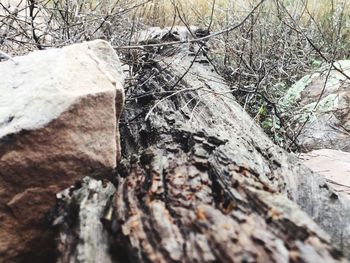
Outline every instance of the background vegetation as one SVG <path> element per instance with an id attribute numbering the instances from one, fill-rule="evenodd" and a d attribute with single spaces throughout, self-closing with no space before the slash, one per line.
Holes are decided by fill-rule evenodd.
<path id="1" fill-rule="evenodd" d="M 134 51 L 124 47 L 132 45 L 138 32 L 150 26 L 195 25 L 207 29 L 212 33 L 222 32 L 214 37 L 210 38 L 207 44 L 210 48 L 209 56 L 217 71 L 228 81 L 233 93 L 242 105 L 265 130 L 275 142 L 290 150 L 297 149 L 295 143 L 298 132 L 290 129 L 289 120 L 294 113 L 283 110 L 279 102 L 286 90 L 305 74 L 337 60 L 346 59 L 350 57 L 350 1 L 342 0 L 239 0 L 235 1 L 225 0 L 74 0 L 2 0 L 0 4 L 0 48 L 3 57 L 27 53 L 32 50 L 63 46 L 73 43 L 100 38 L 110 41 L 123 58 L 131 58 L 124 54 Z M 235 25 L 240 25 L 233 30 L 229 28 Z"/>

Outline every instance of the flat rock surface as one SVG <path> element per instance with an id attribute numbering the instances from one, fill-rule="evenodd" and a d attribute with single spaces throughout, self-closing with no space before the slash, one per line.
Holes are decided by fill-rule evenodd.
<path id="1" fill-rule="evenodd" d="M 322 175 L 326 178 L 328 183 L 332 185 L 333 188 L 339 192 L 346 194 L 350 199 L 350 153 L 335 150 L 327 149 L 322 149 L 309 152 L 301 155 L 300 157 L 305 165 L 312 169 L 315 172 Z"/>
<path id="2" fill-rule="evenodd" d="M 62 48 L 34 52 L 26 56 L 0 63 L 0 225 L 0 262 L 21 262 L 21 256 L 30 251 L 35 246 L 48 246 L 45 241 L 49 231 L 44 229 L 45 215 L 54 203 L 55 193 L 87 175 L 105 177 L 114 169 L 120 154 L 120 146 L 118 123 L 124 100 L 123 87 L 123 76 L 117 55 L 107 42 L 99 40 Z M 45 262 L 46 255 L 32 255 L 34 262 Z M 44 248 L 45 253 L 49 253 L 50 249 Z"/>

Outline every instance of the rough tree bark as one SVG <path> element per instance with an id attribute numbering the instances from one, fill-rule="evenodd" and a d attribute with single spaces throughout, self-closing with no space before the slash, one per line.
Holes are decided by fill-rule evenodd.
<path id="1" fill-rule="evenodd" d="M 133 61 L 133 70 L 136 74 L 136 85 L 126 87 L 127 100 L 121 127 L 123 158 L 112 180 L 116 188 L 113 196 L 111 183 L 99 184 L 87 181 L 71 190 L 60 202 L 55 223 L 60 231 L 59 248 L 59 262 L 95 262 L 96 257 L 105 262 L 346 262 L 341 250 L 349 256 L 350 240 L 350 207 L 341 196 L 334 193 L 324 180 L 299 163 L 297 159 L 273 144 L 263 132 L 236 102 L 228 87 L 207 60 L 203 49 L 194 44 L 158 50 L 150 56 L 151 52 Z M 87 216 L 84 211 L 93 211 L 97 227 L 92 231 L 84 226 Z M 94 202 L 99 204 L 95 210 L 86 205 Z"/>

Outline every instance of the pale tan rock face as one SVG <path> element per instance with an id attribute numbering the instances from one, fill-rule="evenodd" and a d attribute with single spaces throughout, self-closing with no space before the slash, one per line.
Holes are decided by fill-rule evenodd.
<path id="1" fill-rule="evenodd" d="M 0 63 L 0 222 L 0 262 L 26 261 L 21 256 L 29 252 L 31 248 L 46 245 L 46 237 L 51 233 L 43 230 L 45 215 L 54 203 L 55 193 L 87 175 L 94 176 L 107 176 L 116 166 L 117 160 L 120 156 L 120 145 L 118 123 L 124 102 L 123 83 L 123 75 L 118 57 L 107 42 L 97 40 L 60 49 L 34 52 L 24 57 L 15 57 L 16 64 L 10 61 Z M 37 262 L 46 261 L 44 251 L 42 255 L 31 255 L 37 257 Z"/>
<path id="2" fill-rule="evenodd" d="M 350 201 L 350 153 L 336 150 L 326 149 L 319 150 L 315 150 L 308 153 L 302 154 L 300 157 L 304 164 L 314 171 L 314 172 L 318 173 L 326 178 L 328 182 L 337 192 L 342 193 L 347 195 Z"/>

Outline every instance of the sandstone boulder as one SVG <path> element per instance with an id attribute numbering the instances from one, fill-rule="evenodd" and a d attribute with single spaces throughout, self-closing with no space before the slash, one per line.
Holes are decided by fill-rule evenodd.
<path id="1" fill-rule="evenodd" d="M 98 40 L 96 41 L 73 45 L 65 48 L 34 52 L 26 56 L 13 58 L 17 63 L 10 61 L 0 62 L 0 226 L 0 262 L 27 262 L 29 256 L 33 262 L 48 262 L 50 251 L 46 237 L 51 234 L 44 228 L 45 216 L 55 199 L 55 193 L 87 175 L 94 176 L 106 176 L 114 169 L 120 154 L 118 123 L 124 100 L 123 77 L 119 60 L 116 54 L 107 42 Z M 43 255 L 32 255 L 31 250 L 42 246 Z"/>
<path id="2" fill-rule="evenodd" d="M 350 61 L 344 60 L 335 63 L 335 66 L 345 74 L 343 74 L 333 68 L 328 76 L 329 66 L 323 67 L 316 72 L 306 76 L 292 86 L 280 102 L 281 108 L 293 112 L 294 118 L 291 127 L 295 135 L 302 126 L 302 131 L 298 137 L 299 144 L 307 151 L 326 148 L 350 152 L 350 81 L 348 77 L 350 76 Z"/>
<path id="3" fill-rule="evenodd" d="M 322 149 L 320 150 L 315 150 L 308 153 L 303 154 L 302 153 L 300 157 L 304 164 L 317 173 L 325 177 L 328 183 L 338 192 L 346 194 L 350 199 L 350 153 L 335 150 L 327 149 Z"/>

